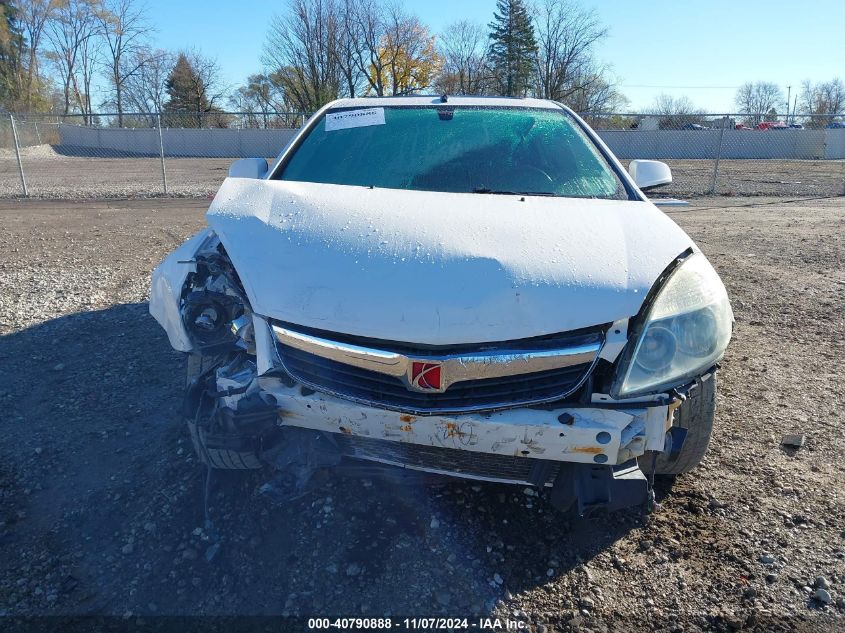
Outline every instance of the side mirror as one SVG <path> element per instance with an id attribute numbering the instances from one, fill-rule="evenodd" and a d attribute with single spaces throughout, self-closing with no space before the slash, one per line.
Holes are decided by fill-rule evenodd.
<path id="1" fill-rule="evenodd" d="M 651 160 L 632 160 L 627 171 L 634 180 L 636 185 L 643 191 L 663 185 L 672 183 L 672 175 L 669 166 L 662 162 Z"/>
<path id="2" fill-rule="evenodd" d="M 266 174 L 269 168 L 266 159 L 260 158 L 244 158 L 236 161 L 230 166 L 228 173 L 228 177 L 239 178 L 243 178 L 260 179 Z"/>

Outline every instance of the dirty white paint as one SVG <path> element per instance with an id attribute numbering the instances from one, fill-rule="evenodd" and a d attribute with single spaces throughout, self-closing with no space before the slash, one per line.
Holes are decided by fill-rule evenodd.
<path id="1" fill-rule="evenodd" d="M 188 352 L 193 348 L 182 321 L 180 311 L 181 292 L 188 274 L 196 271 L 196 265 L 191 261 L 202 244 L 212 233 L 206 228 L 190 238 L 164 259 L 154 270 L 152 274 L 149 307 L 150 313 L 163 328 L 167 334 L 171 346 L 177 351 Z"/>
<path id="2" fill-rule="evenodd" d="M 509 340 L 567 331 L 635 316 L 652 284 L 673 258 L 694 244 L 671 219 L 647 202 L 507 196 L 410 191 L 283 181 L 226 179 L 210 208 L 207 221 L 219 236 L 238 271 L 254 311 L 265 316 L 320 329 L 382 339 L 429 344 L 449 344 Z"/>
<path id="3" fill-rule="evenodd" d="M 657 433 L 662 433 L 662 420 L 666 418 L 666 407 L 653 407 L 655 416 L 647 416 L 649 409 L 633 407 L 629 409 L 563 408 L 546 411 L 526 408 L 487 413 L 435 416 L 417 416 L 364 406 L 317 392 L 303 396 L 299 387 L 286 387 L 276 378 L 261 378 L 261 389 L 277 398 L 281 424 L 329 432 L 385 440 L 503 455 L 593 464 L 596 455 L 607 455 L 607 464 L 613 464 L 643 454 L 648 423 L 658 424 Z M 572 414 L 574 422 L 563 425 L 557 418 L 564 413 Z M 603 444 L 597 438 L 603 431 L 611 438 Z M 626 448 L 620 456 L 620 446 Z"/>

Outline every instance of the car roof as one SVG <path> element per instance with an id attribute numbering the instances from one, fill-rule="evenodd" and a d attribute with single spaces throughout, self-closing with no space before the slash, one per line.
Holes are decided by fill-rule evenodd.
<path id="1" fill-rule="evenodd" d="M 440 105 L 444 104 L 440 95 L 421 95 L 419 96 L 365 97 L 340 99 L 328 104 L 328 108 L 371 107 Z M 561 109 L 561 105 L 548 100 L 528 98 L 493 96 L 459 96 L 447 95 L 447 104 L 459 106 L 523 107 L 528 108 Z"/>

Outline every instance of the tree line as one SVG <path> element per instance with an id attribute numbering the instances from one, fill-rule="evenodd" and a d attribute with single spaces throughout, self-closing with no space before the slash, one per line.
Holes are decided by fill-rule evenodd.
<path id="1" fill-rule="evenodd" d="M 498 0 L 490 24 L 484 25 L 462 20 L 448 26 L 435 36 L 419 17 L 399 3 L 380 0 L 291 0 L 287 11 L 273 18 L 261 58 L 266 71 L 250 76 L 246 84 L 236 90 L 232 100 L 239 110 L 253 110 L 262 113 L 290 109 L 309 112 L 336 98 L 367 95 L 386 96 L 428 92 L 475 95 L 535 96 L 564 102 L 578 109 L 615 109 L 628 102 L 615 86 L 607 68 L 596 60 L 595 47 L 608 34 L 593 11 L 586 10 L 572 0 L 543 0 L 529 7 L 523 0 Z"/>
<path id="2" fill-rule="evenodd" d="M 607 33 L 594 12 L 582 8 L 575 0 L 543 0 L 530 6 L 523 0 L 498 0 L 489 25 L 462 20 L 448 26 L 437 36 L 411 11 L 396 0 L 290 0 L 269 26 L 261 59 L 262 70 L 249 76 L 242 87 L 223 86 L 216 61 L 196 51 L 170 52 L 151 45 L 154 29 L 139 0 L 0 0 L 0 108 L 12 111 L 38 111 L 82 115 L 86 123 L 94 120 L 95 110 L 117 112 L 117 125 L 126 124 L 124 113 L 221 113 L 224 107 L 254 113 L 255 123 L 269 125 L 276 112 L 310 112 L 339 97 L 402 95 L 424 92 L 479 95 L 537 96 L 564 102 L 579 110 L 621 108 L 628 102 L 615 86 L 608 68 L 598 61 L 594 50 Z M 104 94 L 97 104 L 92 93 L 99 88 Z M 207 115 L 195 123 L 214 121 Z"/>
<path id="3" fill-rule="evenodd" d="M 737 89 L 734 99 L 735 112 L 743 116 L 742 123 L 751 128 L 763 122 L 796 122 L 799 116 L 807 127 L 820 128 L 845 114 L 845 83 L 837 77 L 829 81 L 813 82 L 806 79 L 796 91 L 790 104 L 790 96 L 776 83 L 764 81 L 746 82 Z M 693 103 L 688 97 L 659 94 L 646 113 L 660 118 L 660 128 L 679 128 L 686 124 L 707 123 L 707 111 Z"/>
<path id="4" fill-rule="evenodd" d="M 497 0 L 489 24 L 460 20 L 435 33 L 398 0 L 290 0 L 269 25 L 260 61 L 261 69 L 236 88 L 224 85 L 216 60 L 195 50 L 169 51 L 153 46 L 154 29 L 141 0 L 0 0 L 0 109 L 80 115 L 87 124 L 98 122 L 95 111 L 116 113 L 114 125 L 139 124 L 155 124 L 156 113 L 163 113 L 165 123 L 182 127 L 229 125 L 224 109 L 250 113 L 245 124 L 259 126 L 286 124 L 279 112 L 311 112 L 340 97 L 405 95 L 426 92 L 473 95 L 533 96 L 563 102 L 579 112 L 621 111 L 629 103 L 615 82 L 610 68 L 599 61 L 596 50 L 608 34 L 595 12 L 582 7 L 577 0 Z M 753 124 L 784 113 L 839 115 L 845 112 L 845 84 L 836 79 L 819 83 L 805 82 L 790 109 L 779 86 L 768 82 L 748 82 L 737 91 L 735 105 Z M 687 98 L 658 95 L 649 112 L 679 121 L 703 113 Z"/>

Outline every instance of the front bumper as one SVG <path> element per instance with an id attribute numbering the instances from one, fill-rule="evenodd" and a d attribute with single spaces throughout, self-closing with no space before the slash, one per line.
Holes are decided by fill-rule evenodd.
<path id="1" fill-rule="evenodd" d="M 283 427 L 296 427 L 334 434 L 344 453 L 351 456 L 413 469 L 481 480 L 540 485 L 550 485 L 561 462 L 611 465 L 624 464 L 650 450 L 663 451 L 666 432 L 671 425 L 671 409 L 666 404 L 615 406 L 521 408 L 495 412 L 448 415 L 417 416 L 361 405 L 297 385 L 289 386 L 276 377 L 262 377 L 258 380 L 261 390 L 277 402 L 278 424 Z"/>

